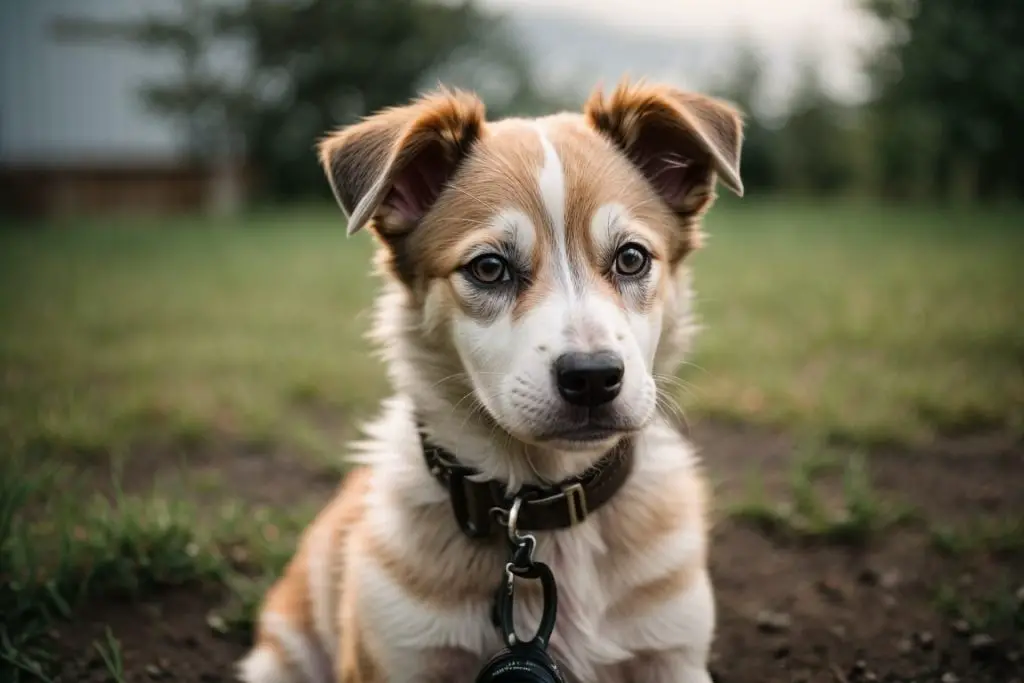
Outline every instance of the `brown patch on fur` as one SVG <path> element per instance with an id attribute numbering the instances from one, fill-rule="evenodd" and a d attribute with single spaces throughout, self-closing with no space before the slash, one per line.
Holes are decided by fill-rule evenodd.
<path id="1" fill-rule="evenodd" d="M 471 233 L 489 225 L 500 212 L 507 210 L 517 210 L 526 215 L 537 231 L 536 239 L 539 247 L 546 238 L 543 228 L 547 223 L 546 213 L 537 193 L 537 176 L 544 156 L 539 142 L 530 128 L 518 122 L 510 121 L 492 124 L 487 139 L 481 142 L 457 173 L 432 212 L 424 219 L 422 228 L 410 237 L 410 246 L 417 254 L 427 277 L 447 277 L 461 265 L 462 254 L 452 248 L 466 239 Z"/>
<path id="2" fill-rule="evenodd" d="M 302 633 L 311 633 L 314 629 L 310 598 L 308 572 L 309 558 L 309 547 L 306 541 L 313 530 L 312 525 L 305 530 L 297 552 L 288 564 L 282 576 L 269 590 L 264 599 L 261 613 L 274 613 L 286 619 L 293 628 Z M 276 639 L 266 629 L 262 622 L 257 625 L 256 642 L 276 643 Z"/>
<path id="3" fill-rule="evenodd" d="M 373 558 L 374 564 L 386 573 L 407 594 L 427 604 L 445 608 L 464 604 L 468 601 L 490 600 L 493 596 L 494 582 L 501 574 L 500 553 L 494 553 L 494 547 L 484 544 L 471 544 L 452 523 L 451 513 L 446 504 L 422 510 L 419 529 L 426 533 L 408 538 L 402 548 L 392 547 L 377 536 L 367 533 L 363 539 L 365 553 Z M 455 544 L 463 548 L 458 567 L 441 561 L 423 563 L 423 557 L 437 557 L 436 548 L 448 548 Z"/>
<path id="4" fill-rule="evenodd" d="M 285 620 L 292 629 L 313 643 L 320 644 L 320 637 L 316 630 L 313 603 L 326 600 L 333 605 L 338 604 L 338 594 L 343 578 L 343 553 L 347 535 L 363 512 L 365 495 L 368 485 L 370 471 L 366 468 L 358 468 L 348 475 L 336 495 L 302 533 L 296 553 L 289 562 L 280 578 L 271 586 L 264 599 L 260 614 L 274 614 Z M 326 565 L 330 575 L 328 585 L 331 592 L 327 595 L 313 595 L 309 577 L 311 554 L 314 550 L 334 552 L 333 560 Z M 270 647 L 291 669 L 296 667 L 283 646 L 260 619 L 256 629 L 256 646 Z M 330 535 L 331 541 L 326 548 L 318 548 L 313 539 L 326 530 Z"/>
<path id="5" fill-rule="evenodd" d="M 385 675 L 381 666 L 368 647 L 365 641 L 365 630 L 360 628 L 358 616 L 354 612 L 343 617 L 345 637 L 341 639 L 340 656 L 337 663 L 338 677 L 340 683 L 387 683 Z"/>
<path id="6" fill-rule="evenodd" d="M 373 652 L 365 630 L 361 626 L 361 620 L 357 608 L 358 602 L 357 577 L 354 571 L 348 571 L 343 578 L 342 587 L 342 599 L 339 608 L 340 631 L 342 635 L 338 649 L 339 655 L 336 666 L 339 683 L 386 683 L 384 672 Z M 350 540 L 348 552 L 362 555 L 365 551 L 365 527 L 357 526 Z"/>
<path id="7" fill-rule="evenodd" d="M 657 487 L 645 489 L 643 497 L 633 496 L 613 501 L 614 513 L 609 515 L 602 529 L 602 537 L 608 549 L 609 555 L 631 558 L 650 550 L 651 546 L 664 537 L 685 527 L 705 528 L 704 510 L 706 498 L 704 482 L 696 472 L 686 470 L 676 473 L 664 479 Z"/>
<path id="8" fill-rule="evenodd" d="M 607 617 L 613 619 L 619 619 L 642 614 L 653 607 L 664 603 L 677 596 L 692 585 L 702 568 L 702 564 L 688 563 L 652 581 L 637 587 L 622 598 L 609 607 Z"/>
<path id="9" fill-rule="evenodd" d="M 545 297 L 551 293 L 554 285 L 550 277 L 531 283 L 529 287 L 518 297 L 512 311 L 511 316 L 513 321 L 519 320 L 527 313 L 543 301 Z"/>
<path id="10" fill-rule="evenodd" d="M 383 263 L 400 279 L 408 283 L 416 268 L 403 246 L 404 238 L 430 209 L 471 148 L 484 134 L 484 105 L 476 96 L 456 90 L 442 90 L 403 106 L 389 108 L 326 137 L 319 145 L 319 157 L 338 202 L 350 217 L 349 232 L 354 233 L 367 223 L 391 254 Z"/>
<path id="11" fill-rule="evenodd" d="M 738 174 L 742 137 L 742 121 L 738 112 L 724 101 L 662 85 L 632 84 L 622 82 L 606 100 L 601 88 L 594 91 L 585 106 L 585 115 L 589 124 L 604 135 L 626 154 L 650 183 L 652 188 L 676 214 L 676 224 L 682 239 L 671 240 L 670 263 L 675 264 L 700 245 L 700 218 L 714 202 L 714 181 L 720 177 L 727 186 L 739 195 L 744 191 Z"/>

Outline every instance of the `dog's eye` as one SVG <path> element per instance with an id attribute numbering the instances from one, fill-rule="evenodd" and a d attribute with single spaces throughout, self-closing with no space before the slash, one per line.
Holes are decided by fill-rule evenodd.
<path id="1" fill-rule="evenodd" d="M 636 277 L 646 272 L 650 265 L 650 254 L 642 247 L 634 243 L 629 243 L 620 248 L 615 257 L 614 268 L 617 275 L 628 277 Z"/>
<path id="2" fill-rule="evenodd" d="M 502 257 L 491 254 L 487 254 L 477 257 L 466 266 L 466 271 L 472 279 L 483 285 L 493 285 L 505 282 L 511 279 L 508 263 Z"/>

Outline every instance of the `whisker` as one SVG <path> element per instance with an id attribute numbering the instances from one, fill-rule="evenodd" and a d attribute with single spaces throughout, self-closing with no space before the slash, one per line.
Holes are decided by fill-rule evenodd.
<path id="1" fill-rule="evenodd" d="M 705 373 L 708 373 L 709 371 L 703 367 L 697 364 L 690 361 L 685 361 L 685 360 L 680 363 L 680 366 L 693 368 Z"/>
<path id="2" fill-rule="evenodd" d="M 489 210 L 495 213 L 500 213 L 498 208 L 474 195 L 458 185 L 450 184 L 449 187 L 459 192 L 465 196 L 475 201 Z"/>
<path id="3" fill-rule="evenodd" d="M 688 431 L 692 430 L 687 414 L 674 398 L 659 392 L 656 398 L 656 403 L 661 410 L 669 415 L 678 417 L 683 423 Z"/>

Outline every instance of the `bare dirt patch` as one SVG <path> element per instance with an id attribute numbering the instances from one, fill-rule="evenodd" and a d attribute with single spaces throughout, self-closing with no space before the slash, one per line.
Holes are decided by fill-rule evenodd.
<path id="1" fill-rule="evenodd" d="M 81 609 L 72 622 L 62 626 L 54 648 L 60 654 L 61 667 L 55 680 L 70 683 L 107 683 L 117 680 L 96 647 L 108 648 L 106 635 L 108 627 L 118 642 L 123 666 L 124 683 L 156 680 L 210 683 L 234 681 L 233 666 L 246 649 L 240 639 L 218 634 L 208 624 L 209 615 L 224 599 L 219 591 L 200 587 L 174 589 L 144 601 L 111 600 L 89 604 Z"/>
<path id="2" fill-rule="evenodd" d="M 934 542 L 934 524 L 966 529 L 979 520 L 1024 519 L 1024 446 L 1017 440 L 995 436 L 943 442 L 922 451 L 876 450 L 865 456 L 878 497 L 898 499 L 920 512 L 916 523 L 892 527 L 855 544 L 786 536 L 723 517 L 716 525 L 712 549 L 712 571 L 719 607 L 719 626 L 712 667 L 717 683 L 854 683 L 861 682 L 1024 683 L 1024 641 L 1020 636 L 1024 615 L 1024 554 L 1017 545 L 990 547 L 982 543 L 961 552 L 944 551 Z M 124 647 L 125 680 L 228 681 L 245 644 L 215 633 L 206 622 L 209 610 L 219 604 L 215 592 L 182 589 L 163 594 L 146 603 L 104 602 L 84 608 L 77 619 L 61 631 L 58 650 L 67 664 L 60 681 L 110 681 L 93 647 L 108 625 Z M 724 511 L 729 501 L 742 498 L 748 471 L 759 463 L 769 497 L 785 497 L 786 473 L 800 456 L 786 436 L 734 425 L 706 424 L 696 426 L 691 437 L 699 445 Z M 308 471 L 287 458 L 231 453 L 193 462 L 192 467 L 212 467 L 237 495 L 272 506 L 329 495 L 337 482 L 325 474 Z"/>

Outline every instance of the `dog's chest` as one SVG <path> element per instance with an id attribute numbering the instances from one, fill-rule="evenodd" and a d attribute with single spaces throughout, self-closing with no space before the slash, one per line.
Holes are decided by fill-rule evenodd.
<path id="1" fill-rule="evenodd" d="M 609 607 L 615 598 L 611 590 L 614 583 L 611 566 L 602 561 L 605 556 L 603 545 L 595 528 L 540 539 L 535 559 L 548 565 L 555 577 L 557 588 L 557 615 L 550 651 L 572 680 L 596 680 L 596 670 L 603 665 L 623 660 L 630 654 L 608 636 L 604 626 Z M 522 638 L 532 638 L 540 621 L 543 606 L 538 591 L 519 590 L 515 606 L 515 622 L 518 635 Z"/>

